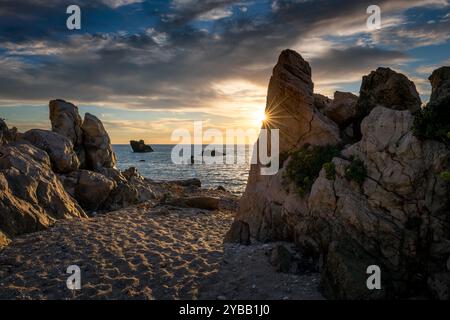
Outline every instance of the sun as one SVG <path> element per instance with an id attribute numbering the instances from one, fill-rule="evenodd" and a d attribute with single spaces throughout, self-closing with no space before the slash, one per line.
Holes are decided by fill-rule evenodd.
<path id="1" fill-rule="evenodd" d="M 268 118 L 264 110 L 258 114 L 257 117 L 257 121 L 260 122 L 265 122 Z"/>

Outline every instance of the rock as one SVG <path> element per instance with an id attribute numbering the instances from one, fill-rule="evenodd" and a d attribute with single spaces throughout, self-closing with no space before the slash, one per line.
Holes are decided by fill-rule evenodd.
<path id="1" fill-rule="evenodd" d="M 323 285 L 328 289 L 327 295 L 339 299 L 405 297 L 415 294 L 422 294 L 421 290 L 427 286 L 427 279 L 433 278 L 435 274 L 446 272 L 446 261 L 450 253 L 450 238 L 448 234 L 448 184 L 438 178 L 439 173 L 450 166 L 450 150 L 441 143 L 432 140 L 420 141 L 414 136 L 411 129 L 415 118 L 409 111 L 399 111 L 377 106 L 362 123 L 362 140 L 341 152 L 344 158 L 333 158 L 337 174 L 334 180 L 327 179 L 323 170 L 314 184 L 308 201 L 310 210 L 296 225 L 298 245 L 324 255 L 321 271 Z M 372 264 L 382 267 L 383 286 L 386 290 L 375 295 L 362 285 L 355 275 L 366 278 L 365 269 Z M 346 170 L 351 156 L 361 159 L 367 168 L 367 177 L 361 187 L 346 178 Z M 427 235 L 434 235 L 430 240 Z"/>
<path id="2" fill-rule="evenodd" d="M 80 167 L 84 168 L 85 164 L 85 153 L 83 143 L 83 135 L 81 127 L 82 123 L 82 119 L 79 114 L 77 106 L 69 102 L 59 99 L 49 101 L 50 121 L 51 121 L 52 131 L 58 133 L 71 141 L 74 149 L 79 159 Z"/>
<path id="3" fill-rule="evenodd" d="M 12 129 L 9 129 L 4 119 L 0 118 L 0 146 L 14 141 L 17 140 L 18 136 L 17 128 L 13 127 Z"/>
<path id="4" fill-rule="evenodd" d="M 139 153 L 143 153 L 152 152 L 154 151 L 150 145 L 146 145 L 144 141 L 145 140 L 138 140 L 140 141 L 132 140 L 130 142 L 133 152 Z"/>
<path id="5" fill-rule="evenodd" d="M 136 168 L 130 166 L 130 168 L 122 172 L 116 169 L 110 168 L 103 168 L 102 171 L 107 176 L 117 182 L 117 186 L 110 194 L 108 198 L 104 203 L 103 208 L 109 210 L 115 210 L 149 200 L 155 199 L 156 197 L 151 185 L 145 178 L 140 175 Z"/>
<path id="6" fill-rule="evenodd" d="M 186 198 L 185 198 L 181 201 L 185 206 L 196 208 L 210 210 L 215 210 L 219 209 L 219 201 L 220 199 L 216 197 L 202 196 L 194 196 Z"/>
<path id="7" fill-rule="evenodd" d="M 54 171 L 61 173 L 67 173 L 78 169 L 80 163 L 75 151 L 74 153 L 72 142 L 65 137 L 57 133 L 51 131 L 38 129 L 32 129 L 23 134 L 22 138 L 28 141 L 36 147 L 46 151 L 50 158 Z"/>
<path id="8" fill-rule="evenodd" d="M 274 129 L 276 128 L 280 130 L 280 153 L 297 148 L 307 143 L 314 145 L 319 145 L 336 144 L 340 142 L 338 126 L 319 112 L 314 106 L 313 84 L 311 80 L 311 69 L 309 65 L 297 52 L 290 50 L 285 50 L 280 54 L 277 65 L 273 68 L 273 74 L 270 80 L 267 99 L 267 105 L 265 111 L 269 118 L 267 122 L 268 129 Z M 276 121 L 276 119 L 283 119 L 283 121 Z"/>
<path id="9" fill-rule="evenodd" d="M 342 92 L 336 91 L 332 103 L 324 109 L 323 113 L 329 118 L 339 125 L 342 128 L 351 123 L 356 115 L 356 105 L 358 98 L 357 96 L 351 93 L 347 92 Z"/>
<path id="10" fill-rule="evenodd" d="M 10 243 L 11 240 L 9 239 L 8 238 L 1 230 L 0 232 L 0 249 L 6 246 Z"/>
<path id="11" fill-rule="evenodd" d="M 79 205 L 67 194 L 59 180 L 51 169 L 51 163 L 47 153 L 27 143 L 15 143 L 0 147 L 0 233 L 9 239 L 22 234 L 44 229 L 54 224 L 57 219 L 64 219 L 83 218 L 87 216 Z"/>
<path id="12" fill-rule="evenodd" d="M 378 106 L 381 106 L 395 110 L 408 110 L 413 113 L 418 112 L 421 107 L 421 100 L 414 84 L 407 77 L 388 68 L 383 68 L 379 67 L 376 71 L 372 71 L 370 74 L 363 77 L 360 91 L 360 95 L 356 107 L 357 114 L 354 127 L 355 134 L 358 140 L 361 137 L 360 128 L 361 121 L 369 114 L 371 110 Z"/>
<path id="13" fill-rule="evenodd" d="M 106 199 L 108 198 L 111 192 L 117 185 L 113 180 L 109 179 L 102 174 L 86 170 L 79 170 L 62 178 L 62 182 L 69 193 L 71 193 L 78 202 L 85 210 L 92 211 L 101 208 Z"/>
<path id="14" fill-rule="evenodd" d="M 450 66 L 445 66 L 438 69 L 434 70 L 432 74 L 429 78 L 432 87 L 432 91 L 431 95 L 430 100 L 437 104 L 442 104 L 441 99 L 448 103 L 450 99 Z"/>
<path id="15" fill-rule="evenodd" d="M 221 185 L 220 185 L 216 188 L 219 192 L 220 191 L 226 192 L 227 191 L 226 188 Z"/>
<path id="16" fill-rule="evenodd" d="M 200 188 L 201 186 L 201 182 L 200 180 L 196 178 L 191 178 L 193 179 L 179 180 L 173 180 L 168 182 L 171 184 L 173 184 L 185 187 L 196 187 Z"/>
<path id="17" fill-rule="evenodd" d="M 273 72 L 269 85 L 266 112 L 268 119 L 266 127 L 269 129 L 278 128 L 280 135 L 279 145 L 280 157 L 307 144 L 324 146 L 337 144 L 341 143 L 338 125 L 321 113 L 315 106 L 319 100 L 326 104 L 329 102 L 323 96 L 313 95 L 313 86 L 310 66 L 299 54 L 291 50 L 285 50 L 281 54 Z M 258 163 L 251 165 L 247 186 L 239 204 L 239 209 L 236 219 L 247 222 L 250 227 L 251 234 L 260 241 L 277 240 L 286 240 L 292 237 L 293 231 L 290 224 L 285 221 L 290 218 L 283 213 L 284 204 L 292 208 L 292 217 L 297 216 L 296 212 L 302 210 L 307 207 L 306 202 L 294 195 L 295 191 L 290 194 L 283 181 L 285 168 L 282 164 L 277 174 L 270 176 L 261 175 L 261 167 Z"/>
<path id="18" fill-rule="evenodd" d="M 323 111 L 331 105 L 332 101 L 333 100 L 323 95 L 314 93 L 316 94 L 312 95 L 314 96 L 314 105 L 316 109 L 323 113 Z"/>
<path id="19" fill-rule="evenodd" d="M 225 243 L 238 243 L 244 245 L 249 245 L 251 244 L 250 237 L 250 229 L 248 223 L 247 223 L 243 221 L 236 220 L 232 223 L 231 227 L 226 234 L 224 240 Z"/>
<path id="20" fill-rule="evenodd" d="M 82 126 L 83 134 L 83 141 L 86 153 L 86 158 L 87 168 L 95 171 L 103 167 L 108 168 L 113 168 L 116 164 L 116 157 L 111 145 L 109 136 L 103 126 L 102 122 L 96 117 L 90 113 L 86 113 Z"/>
<path id="21" fill-rule="evenodd" d="M 277 245 L 272 249 L 270 259 L 270 263 L 274 266 L 276 271 L 279 272 L 287 273 L 290 271 L 291 267 L 291 263 L 293 258 L 291 252 L 283 245 Z"/>

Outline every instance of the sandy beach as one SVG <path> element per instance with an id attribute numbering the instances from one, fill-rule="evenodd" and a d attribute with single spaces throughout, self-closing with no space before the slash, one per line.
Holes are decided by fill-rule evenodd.
<path id="1" fill-rule="evenodd" d="M 223 238 L 233 221 L 236 199 L 221 201 L 221 209 L 212 211 L 155 204 L 151 202 L 81 220 L 61 220 L 51 229 L 18 237 L 0 252 L 0 299 L 218 299 L 307 299 L 322 298 L 317 290 L 318 274 L 295 275 L 275 272 L 265 253 L 270 245 L 254 244 L 247 246 L 226 244 L 224 251 Z M 70 265 L 78 265 L 81 270 L 82 289 L 78 291 L 68 290 L 66 286 L 66 268 Z"/>

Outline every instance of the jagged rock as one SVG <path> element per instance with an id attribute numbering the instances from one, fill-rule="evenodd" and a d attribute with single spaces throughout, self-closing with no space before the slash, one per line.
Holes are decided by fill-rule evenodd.
<path id="1" fill-rule="evenodd" d="M 318 111 L 314 104 L 321 97 L 316 95 L 316 100 L 313 94 L 313 84 L 311 80 L 311 70 L 309 64 L 297 53 L 291 50 L 286 50 L 281 53 L 278 62 L 273 71 L 269 86 L 266 113 L 269 118 L 267 122 L 269 129 L 278 128 L 280 132 L 279 150 L 282 155 L 308 144 L 315 145 L 333 145 L 341 142 L 338 125 Z M 283 203 L 287 202 L 298 210 L 306 207 L 307 202 L 289 193 L 284 186 L 283 179 L 285 168 L 280 163 L 281 167 L 277 174 L 270 176 L 261 175 L 261 165 L 252 163 L 246 189 L 240 201 L 239 209 L 236 219 L 249 223 L 251 233 L 254 237 L 262 241 L 269 240 L 286 240 L 291 238 L 293 232 L 290 228 L 289 224 L 284 222 L 287 217 L 282 213 Z"/>
<path id="2" fill-rule="evenodd" d="M 195 197 L 189 197 L 184 200 L 185 205 L 189 207 L 191 207 L 209 210 L 215 210 L 219 209 L 219 201 L 220 199 L 216 197 L 204 196 L 197 196 Z"/>
<path id="3" fill-rule="evenodd" d="M 47 153 L 27 143 L 15 143 L 0 147 L 0 231 L 5 237 L 12 238 L 22 234 L 44 229 L 52 225 L 58 219 L 82 218 L 87 216 L 80 207 L 66 192 L 58 179 L 51 169 L 51 164 Z"/>
<path id="4" fill-rule="evenodd" d="M 340 142 L 339 134 L 339 130 L 336 124 L 320 113 L 314 106 L 313 84 L 311 80 L 311 69 L 309 65 L 297 52 L 290 50 L 284 50 L 280 55 L 277 65 L 273 68 L 273 74 L 270 80 L 267 99 L 267 105 L 265 111 L 269 118 L 266 123 L 269 129 L 280 128 L 280 152 L 291 150 L 307 143 L 314 145 L 319 145 L 336 144 Z M 282 121 L 277 121 L 277 119 L 282 119 Z"/>
<path id="5" fill-rule="evenodd" d="M 336 91 L 334 95 L 334 100 L 322 111 L 325 115 L 336 123 L 342 128 L 344 127 L 352 121 L 356 115 L 356 105 L 358 98 L 357 96 L 349 92 L 344 92 Z"/>
<path id="6" fill-rule="evenodd" d="M 111 145 L 109 136 L 100 120 L 90 113 L 86 113 L 82 126 L 83 134 L 83 141 L 86 153 L 86 163 L 88 169 L 95 170 L 102 168 L 102 167 L 111 168 L 116 165 L 116 157 Z"/>
<path id="7" fill-rule="evenodd" d="M 313 186 L 309 199 L 310 212 L 297 223 L 297 244 L 323 254 L 322 279 L 325 287 L 329 289 L 328 295 L 337 298 L 372 298 L 402 296 L 417 293 L 426 286 L 427 280 L 435 274 L 446 271 L 446 261 L 450 253 L 450 237 L 448 230 L 450 219 L 448 215 L 448 183 L 439 178 L 439 173 L 450 166 L 450 150 L 440 143 L 432 140 L 420 141 L 414 136 L 411 130 L 415 117 L 408 111 L 398 111 L 377 106 L 362 123 L 362 140 L 342 151 L 343 158 L 333 158 L 337 174 L 334 180 L 327 179 L 323 170 Z M 375 295 L 354 277 L 366 278 L 365 270 L 372 263 L 382 268 L 384 292 Z M 346 174 L 350 156 L 360 158 L 367 168 L 367 177 L 362 186 L 348 180 Z M 339 246 L 331 244 L 339 241 Z"/>
<path id="8" fill-rule="evenodd" d="M 46 151 L 50 158 L 54 171 L 61 173 L 67 173 L 78 169 L 79 165 L 79 161 L 77 156 L 73 149 L 72 142 L 65 137 L 57 133 L 51 131 L 38 129 L 32 129 L 23 134 L 22 138 L 28 141 L 36 147 Z"/>
<path id="9" fill-rule="evenodd" d="M 445 66 L 438 69 L 434 70 L 432 74 L 429 78 L 432 87 L 432 91 L 431 95 L 430 100 L 437 104 L 442 104 L 441 100 L 446 101 L 449 109 L 450 107 L 450 66 Z"/>
<path id="10" fill-rule="evenodd" d="M 19 134 L 16 127 L 14 127 L 11 129 L 9 129 L 4 119 L 0 118 L 0 146 L 17 140 L 20 138 L 21 134 Z"/>
<path id="11" fill-rule="evenodd" d="M 290 272 L 292 260 L 293 258 L 291 252 L 283 245 L 277 245 L 272 249 L 270 257 L 270 262 L 274 267 L 276 271 L 286 273 Z"/>
<path id="12" fill-rule="evenodd" d="M 136 140 L 131 140 L 130 142 L 133 152 L 140 153 L 145 153 L 152 152 L 154 151 L 150 145 L 146 145 L 144 141 L 145 140 L 134 141 Z"/>
<path id="13" fill-rule="evenodd" d="M 101 208 L 106 199 L 108 198 L 111 192 L 117 185 L 113 180 L 109 179 L 102 174 L 86 170 L 79 170 L 67 175 L 61 177 L 62 182 L 66 189 L 78 202 L 85 210 L 92 211 Z"/>
<path id="14" fill-rule="evenodd" d="M 118 171 L 117 169 L 107 168 L 103 168 L 102 171 L 109 177 L 113 179 L 117 182 L 117 186 L 110 194 L 108 198 L 103 205 L 103 208 L 109 210 L 114 210 L 157 198 L 150 183 L 143 177 L 142 177 L 135 167 L 131 167 L 123 172 Z"/>
<path id="15" fill-rule="evenodd" d="M 358 101 L 356 106 L 357 114 L 354 127 L 355 135 L 359 140 L 361 136 L 360 129 L 361 120 L 369 114 L 371 110 L 378 106 L 382 106 L 388 108 L 396 110 L 408 110 L 413 113 L 419 111 L 421 106 L 421 100 L 414 84 L 407 77 L 388 68 L 379 67 L 376 71 L 372 71 L 370 74 L 363 77 Z"/>
<path id="16" fill-rule="evenodd" d="M 318 110 L 322 112 L 331 105 L 332 101 L 332 99 L 331 99 L 326 96 L 320 94 L 316 94 L 316 93 L 312 96 L 314 96 L 314 105 L 316 108 Z"/>
<path id="17" fill-rule="evenodd" d="M 238 243 L 244 245 L 249 245 L 251 244 L 250 237 L 250 229 L 248 223 L 247 223 L 243 221 L 237 220 L 232 223 L 232 224 L 230 228 L 226 234 L 224 239 L 224 243 Z"/>
<path id="18" fill-rule="evenodd" d="M 60 99 L 49 101 L 50 121 L 51 121 L 52 131 L 58 133 L 71 141 L 74 149 L 79 159 L 81 168 L 85 168 L 85 153 L 83 143 L 83 136 L 81 127 L 82 123 L 82 120 L 79 114 L 77 106 L 73 104 Z"/>
<path id="19" fill-rule="evenodd" d="M 185 187 L 196 187 L 200 188 L 201 186 L 201 182 L 199 179 L 195 178 L 190 178 L 192 179 L 179 180 L 175 180 L 169 181 L 169 183 L 179 185 Z"/>

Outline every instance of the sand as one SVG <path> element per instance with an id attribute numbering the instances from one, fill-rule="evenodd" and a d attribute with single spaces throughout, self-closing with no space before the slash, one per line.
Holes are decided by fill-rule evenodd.
<path id="1" fill-rule="evenodd" d="M 276 273 L 265 254 L 269 245 L 255 244 L 249 246 L 223 245 L 222 240 L 233 220 L 234 212 L 228 208 L 213 211 L 165 206 L 154 206 L 151 202 L 104 214 L 85 220 L 70 220 L 60 221 L 52 228 L 17 238 L 0 252 L 0 299 L 226 299 L 321 299 L 317 289 L 318 275 L 313 273 L 301 275 Z M 65 273 L 68 265 L 78 265 L 81 270 L 81 290 L 67 290 L 66 280 L 70 275 Z"/>

